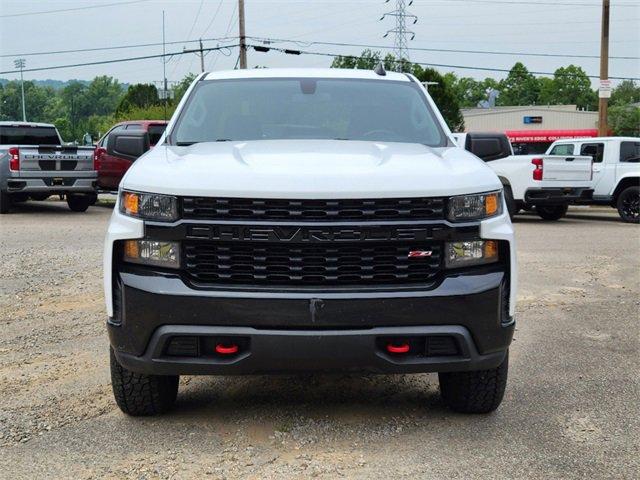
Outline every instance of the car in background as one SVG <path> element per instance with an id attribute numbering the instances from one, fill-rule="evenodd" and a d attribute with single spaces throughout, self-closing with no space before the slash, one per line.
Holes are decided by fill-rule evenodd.
<path id="1" fill-rule="evenodd" d="M 617 209 L 621 220 L 628 223 L 640 223 L 640 137 L 594 137 L 588 138 L 555 141 L 549 148 L 549 153 L 555 155 L 590 156 L 593 160 L 593 175 L 591 185 L 593 192 L 592 198 L 579 202 L 585 204 L 609 206 Z"/>
<path id="2" fill-rule="evenodd" d="M 126 172 L 133 163 L 134 159 L 111 155 L 107 151 L 107 143 L 110 135 L 115 132 L 142 131 L 148 133 L 150 146 L 153 147 L 163 135 L 168 122 L 163 120 L 139 120 L 135 121 L 127 121 L 119 123 L 113 126 L 98 142 L 95 154 L 98 171 L 98 180 L 97 184 L 99 189 L 105 191 L 117 191 L 119 183 Z"/>
<path id="3" fill-rule="evenodd" d="M 566 214 L 568 205 L 590 200 L 593 193 L 592 184 L 592 157 L 585 154 L 575 154 L 571 151 L 548 150 L 546 154 L 528 155 L 514 155 L 507 135 L 497 132 L 472 132 L 452 134 L 459 146 L 473 153 L 484 161 L 498 176 L 503 185 L 506 204 L 511 218 L 522 209 L 534 209 L 543 220 L 558 220 Z"/>

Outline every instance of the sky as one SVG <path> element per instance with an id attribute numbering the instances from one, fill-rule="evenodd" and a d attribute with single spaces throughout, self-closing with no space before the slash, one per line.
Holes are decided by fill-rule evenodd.
<path id="1" fill-rule="evenodd" d="M 214 39 L 238 36 L 237 0 L 0 0 L 0 72 L 14 70 L 14 58 L 26 58 L 26 69 L 162 54 L 162 11 L 165 15 L 166 52 L 178 52 L 198 46 L 185 40 Z M 550 72 L 569 63 L 579 65 L 590 75 L 599 75 L 601 0 L 415 0 L 407 10 L 418 17 L 418 22 L 407 26 L 416 34 L 408 47 L 416 49 L 435 49 L 440 51 L 410 50 L 410 60 L 432 65 L 443 73 L 451 71 L 460 76 L 503 78 L 507 73 L 459 67 L 507 69 L 520 60 L 533 72 Z M 364 46 L 321 45 L 316 42 L 374 45 L 385 54 L 393 48 L 394 34 L 384 37 L 385 32 L 396 25 L 393 17 L 380 18 L 395 7 L 395 0 L 283 0 L 245 0 L 246 36 L 292 40 L 296 43 L 272 42 L 271 46 L 332 54 L 360 54 Z M 168 58 L 165 66 L 160 58 L 129 62 L 77 67 L 25 73 L 25 79 L 91 79 L 98 75 L 108 75 L 128 83 L 162 82 L 164 66 L 169 81 L 178 81 L 188 73 L 201 71 L 199 58 L 193 53 Z M 640 78 L 640 0 L 611 0 L 610 57 L 636 57 L 610 60 L 609 76 Z M 248 50 L 248 65 L 271 67 L 328 67 L 332 57 L 313 55 L 287 55 L 277 52 L 262 53 Z M 224 49 L 205 55 L 205 70 L 234 69 L 238 56 L 238 48 Z M 150 44 L 160 45 L 44 55 L 26 55 L 33 53 Z M 204 48 L 237 44 L 237 38 L 224 40 L 204 40 Z M 528 56 L 522 54 L 587 55 L 595 58 Z M 0 73 L 3 78 L 20 78 L 16 73 Z M 472 50 L 484 53 L 455 52 L 442 50 Z"/>

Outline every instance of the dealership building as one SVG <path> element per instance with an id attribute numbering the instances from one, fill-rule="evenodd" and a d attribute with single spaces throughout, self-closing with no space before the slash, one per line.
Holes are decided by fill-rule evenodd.
<path id="1" fill-rule="evenodd" d="M 462 109 L 466 132 L 497 131 L 506 133 L 514 147 L 514 151 L 519 154 L 536 153 L 543 153 L 551 143 L 557 139 L 591 137 L 597 136 L 597 130 L 598 112 L 579 110 L 576 105 L 551 105 L 547 106 L 508 106 Z"/>

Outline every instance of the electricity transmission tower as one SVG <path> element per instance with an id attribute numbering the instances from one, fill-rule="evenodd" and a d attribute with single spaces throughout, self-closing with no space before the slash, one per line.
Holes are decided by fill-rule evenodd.
<path id="1" fill-rule="evenodd" d="M 402 71 L 405 64 L 409 62 L 408 43 L 408 36 L 412 41 L 415 37 L 415 32 L 408 30 L 406 25 L 408 20 L 413 20 L 412 24 L 417 24 L 418 17 L 408 12 L 406 8 L 412 5 L 413 0 L 396 0 L 396 6 L 395 10 L 385 13 L 380 20 L 384 20 L 387 17 L 395 17 L 395 28 L 388 30 L 383 37 L 385 38 L 390 34 L 395 34 L 394 47 L 394 55 L 396 59 L 396 71 Z M 389 0 L 384 3 L 389 3 Z"/>
<path id="2" fill-rule="evenodd" d="M 23 57 L 14 61 L 15 68 L 20 70 L 21 87 L 22 107 L 22 111 L 23 121 L 26 122 L 26 114 L 25 99 L 24 88 L 23 71 L 26 65 L 26 61 Z"/>

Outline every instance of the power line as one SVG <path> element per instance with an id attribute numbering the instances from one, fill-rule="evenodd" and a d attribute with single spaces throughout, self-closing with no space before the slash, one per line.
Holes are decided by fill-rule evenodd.
<path id="1" fill-rule="evenodd" d="M 415 47 L 407 47 L 407 50 L 416 51 L 459 53 L 495 55 L 524 56 L 550 57 L 569 58 L 592 58 L 596 59 L 601 58 L 597 55 L 565 54 L 536 53 L 522 52 L 488 51 L 480 50 L 448 49 L 429 48 Z M 257 37 L 246 37 L 257 41 L 268 42 L 289 42 L 307 46 L 316 45 L 320 45 L 367 48 L 372 49 L 395 49 L 395 47 L 390 47 L 382 45 L 359 44 L 340 42 L 308 41 L 303 42 L 290 39 L 265 38 Z M 612 56 L 608 58 L 614 59 L 635 60 L 640 59 L 640 57 L 626 56 Z"/>
<path id="2" fill-rule="evenodd" d="M 220 0 L 220 1 L 216 10 L 211 20 L 207 26 L 204 31 L 201 35 L 201 37 L 205 35 L 213 24 L 214 20 L 216 19 L 222 5 L 223 1 L 224 0 Z"/>
<path id="3" fill-rule="evenodd" d="M 85 10 L 91 9 L 102 8 L 113 6 L 117 6 L 133 4 L 147 2 L 151 0 L 131 0 L 129 1 L 112 3 L 95 5 L 91 5 L 82 7 L 78 7 L 63 9 L 30 12 L 26 12 L 14 14 L 6 14 L 0 15 L 0 18 L 8 18 L 26 16 L 30 16 L 42 14 L 46 14 L 67 12 Z"/>
<path id="4" fill-rule="evenodd" d="M 115 46 L 63 50 L 40 52 L 5 54 L 0 54 L 0 58 L 7 57 L 37 56 L 41 56 L 57 54 L 73 53 L 88 52 L 101 51 L 125 49 L 157 46 L 161 46 L 163 42 L 157 42 L 155 43 L 135 44 Z M 235 40 L 238 38 L 226 36 L 225 37 L 211 38 L 202 38 L 202 41 L 220 41 Z M 164 43 L 170 45 L 190 43 L 195 43 L 200 40 L 193 40 L 188 39 L 184 40 L 179 40 Z"/>
<path id="5" fill-rule="evenodd" d="M 107 60 L 72 64 L 60 65 L 45 67 L 32 68 L 22 70 L 25 72 L 29 72 L 44 71 L 77 67 L 108 64 L 127 62 L 154 59 L 189 54 L 182 51 L 168 53 L 143 56 Z M 202 49 L 203 52 L 215 51 L 223 49 L 234 48 L 240 46 L 238 44 L 224 46 L 212 47 Z M 0 74 L 5 74 L 18 73 L 20 70 L 11 70 L 7 71 L 0 71 Z"/>
<path id="6" fill-rule="evenodd" d="M 332 53 L 310 51 L 286 49 L 277 47 L 266 47 L 262 45 L 248 45 L 248 47 L 261 52 L 272 50 L 283 53 L 299 55 L 313 55 L 331 57 L 335 58 L 338 57 L 354 59 L 356 60 L 365 58 L 357 55 L 347 55 Z M 413 61 L 412 63 L 423 66 L 475 70 L 498 72 L 510 72 L 511 69 L 496 68 L 473 66 L 420 62 Z M 640 81 L 640 77 L 623 77 L 609 76 L 610 79 L 621 80 L 629 80 Z M 553 76 L 557 75 L 555 72 L 529 71 L 530 74 Z M 596 75 L 585 75 L 589 78 L 600 78 Z M 563 76 L 575 76 L 572 74 L 563 74 Z"/>
<path id="7" fill-rule="evenodd" d="M 136 61 L 183 55 L 186 53 L 179 51 L 161 54 L 133 57 L 90 62 L 24 69 L 23 72 L 47 71 L 51 70 L 117 63 Z M 278 47 L 259 45 L 247 45 L 247 48 L 253 48 L 254 50 L 263 52 L 272 50 L 283 53 L 299 55 L 309 55 L 330 57 L 334 58 L 339 57 L 357 59 L 364 58 L 357 55 L 346 55 L 342 54 L 312 51 L 287 49 Z M 463 65 L 420 62 L 411 62 L 419 65 L 424 66 L 497 72 L 510 72 L 510 69 L 484 67 L 476 66 Z M 218 51 L 232 48 L 239 47 L 239 43 L 230 45 L 204 48 L 202 52 Z M 609 79 L 622 80 L 632 80 L 639 81 L 640 77 L 624 77 L 610 76 Z M 535 71 L 530 71 L 531 74 L 552 76 L 557 75 L 553 72 Z M 21 70 L 17 70 L 0 71 L 0 74 L 8 74 L 19 73 Z M 586 75 L 590 78 L 600 78 L 595 75 Z"/>
<path id="8" fill-rule="evenodd" d="M 188 34 L 187 33 L 187 38 L 191 38 L 191 35 L 194 29 L 197 22 L 198 22 L 200 13 L 204 2 L 204 0 L 200 0 L 200 3 L 193 22 Z M 170 75 L 173 76 L 180 63 L 182 57 L 179 57 L 174 66 Z M 190 71 L 193 63 L 193 58 L 192 58 L 187 71 Z M 203 64 L 202 52 L 200 52 L 201 58 L 201 64 Z M 200 46 L 202 49 L 202 41 L 200 38 Z M 183 46 L 183 50 L 186 50 L 186 46 Z"/>
<path id="9" fill-rule="evenodd" d="M 187 38 L 191 38 L 191 35 L 199 18 L 199 16 L 203 6 L 204 0 L 201 0 L 197 11 L 193 22 L 189 32 L 187 35 Z"/>
<path id="10" fill-rule="evenodd" d="M 225 32 L 225 37 L 228 36 L 232 28 L 237 10 L 239 4 L 235 3 L 234 7 Z M 219 56 L 213 56 L 213 58 L 209 65 L 209 70 L 212 70 L 214 65 L 215 65 Z M 220 50 L 220 53 L 226 56 L 230 56 L 231 52 L 229 50 L 229 54 L 224 54 L 224 50 Z M 238 37 L 233 37 L 236 38 Z"/>
<path id="11" fill-rule="evenodd" d="M 529 1 L 518 1 L 496 0 L 449 0 L 449 1 L 473 3 L 490 4 L 515 5 L 525 5 L 529 6 L 544 5 L 548 5 L 555 6 L 559 5 L 576 6 L 594 7 L 601 8 L 601 2 L 591 3 L 579 3 L 557 2 L 536 2 L 533 4 Z M 621 7 L 636 7 L 640 6 L 640 3 L 617 3 L 616 6 Z"/>

